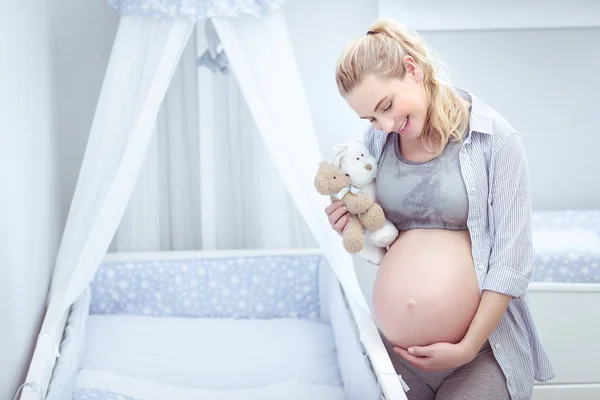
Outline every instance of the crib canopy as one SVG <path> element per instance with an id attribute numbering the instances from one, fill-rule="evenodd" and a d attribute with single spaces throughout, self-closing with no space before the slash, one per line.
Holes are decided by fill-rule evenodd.
<path id="1" fill-rule="evenodd" d="M 27 379 L 45 390 L 48 386 L 68 310 L 91 281 L 108 248 L 126 208 L 142 166 L 158 112 L 177 64 L 197 20 L 209 19 L 227 56 L 229 69 L 235 77 L 268 150 L 292 198 L 342 285 L 356 314 L 361 318 L 370 318 L 368 308 L 357 281 L 351 257 L 343 248 L 339 236 L 330 228 L 323 212 L 329 200 L 315 192 L 313 178 L 322 157 L 281 6 L 286 0 L 109 0 L 110 5 L 122 14 L 92 124 L 88 142 L 55 264 L 47 310 Z M 378 341 L 377 332 L 371 332 L 372 337 L 361 337 L 368 349 L 370 340 Z M 33 393 L 31 386 L 26 386 L 22 394 Z"/>
<path id="2" fill-rule="evenodd" d="M 146 17 L 161 18 L 173 18 L 186 19 L 194 21 L 216 17 L 237 17 L 243 15 L 249 15 L 261 17 L 278 8 L 288 0 L 108 0 L 109 4 L 116 9 L 123 15 L 134 15 Z"/>

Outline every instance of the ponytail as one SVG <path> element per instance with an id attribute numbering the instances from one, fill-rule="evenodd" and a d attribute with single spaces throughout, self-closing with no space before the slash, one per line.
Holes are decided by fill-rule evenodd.
<path id="1" fill-rule="evenodd" d="M 384 79 L 395 78 L 404 78 L 405 72 L 403 60 L 406 55 L 411 56 L 423 71 L 423 83 L 430 102 L 422 136 L 425 146 L 430 150 L 437 145 L 436 155 L 441 153 L 450 139 L 460 140 L 468 124 L 469 116 L 462 103 L 460 98 L 444 74 L 439 62 L 418 34 L 398 22 L 387 20 L 380 20 L 371 26 L 366 35 L 349 44 L 339 58 L 336 70 L 336 83 L 341 94 L 345 95 L 361 82 L 365 75 L 374 74 Z"/>

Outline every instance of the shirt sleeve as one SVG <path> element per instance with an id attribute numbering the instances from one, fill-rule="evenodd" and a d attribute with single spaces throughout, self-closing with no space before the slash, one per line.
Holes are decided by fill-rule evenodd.
<path id="1" fill-rule="evenodd" d="M 379 161 L 386 140 L 386 136 L 385 132 L 376 130 L 370 123 L 365 130 L 363 140 L 364 144 L 372 155 Z"/>
<path id="2" fill-rule="evenodd" d="M 493 240 L 488 272 L 482 290 L 496 291 L 517 298 L 524 295 L 529 284 L 533 266 L 532 232 L 531 225 L 531 199 L 528 168 L 526 156 L 521 137 L 515 133 L 505 139 L 499 146 L 491 166 L 492 171 L 491 190 L 491 214 L 493 226 Z"/>

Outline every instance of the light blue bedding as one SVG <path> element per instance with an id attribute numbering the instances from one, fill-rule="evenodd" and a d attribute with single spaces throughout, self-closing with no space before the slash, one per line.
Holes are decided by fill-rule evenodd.
<path id="1" fill-rule="evenodd" d="M 539 282 L 592 283 L 600 283 L 600 210 L 567 210 L 565 211 L 534 211 L 533 217 L 534 270 L 531 280 Z"/>

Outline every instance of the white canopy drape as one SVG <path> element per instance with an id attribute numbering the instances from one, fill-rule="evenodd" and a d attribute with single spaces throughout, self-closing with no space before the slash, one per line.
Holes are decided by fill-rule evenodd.
<path id="1" fill-rule="evenodd" d="M 368 309 L 354 272 L 351 256 L 342 248 L 340 239 L 328 224 L 323 211 L 329 200 L 315 192 L 314 178 L 319 162 L 323 160 L 299 73 L 282 14 L 276 11 L 261 19 L 259 24 L 255 18 L 241 16 L 235 19 L 216 18 L 212 20 L 230 62 L 230 67 L 238 80 L 240 88 L 253 115 L 258 128 L 295 204 L 321 247 L 350 298 L 367 312 Z"/>
<path id="2" fill-rule="evenodd" d="M 175 70 L 157 116 L 142 168 L 126 209 L 113 239 L 109 251 L 119 252 L 136 251 L 182 251 L 202 248 L 200 208 L 201 204 L 198 131 L 197 76 L 198 67 L 193 39 L 195 35 L 191 35 Z"/>
<path id="3" fill-rule="evenodd" d="M 37 399 L 34 383 L 45 392 L 48 386 L 68 310 L 89 284 L 108 248 L 126 208 L 144 160 L 159 109 L 176 66 L 195 23 L 191 18 L 150 18 L 134 15 L 124 15 L 121 19 L 93 122 L 87 147 L 56 263 L 47 311 L 21 399 Z M 314 175 L 322 157 L 282 12 L 276 9 L 260 19 L 250 16 L 239 16 L 234 19 L 219 17 L 212 18 L 233 72 L 268 150 L 295 204 L 323 251 L 344 289 L 361 330 L 361 339 L 371 357 L 378 360 L 374 367 L 381 381 L 390 381 L 387 387 L 389 398 L 405 399 L 404 395 L 371 317 L 357 280 L 351 256 L 343 249 L 340 239 L 327 223 L 323 211 L 329 200 L 315 191 L 313 184 Z"/>
<path id="4" fill-rule="evenodd" d="M 54 363 L 67 311 L 92 279 L 108 248 L 134 188 L 144 159 L 158 111 L 184 47 L 194 27 L 194 22 L 186 19 L 154 19 L 137 16 L 123 16 L 120 21 L 92 125 L 85 153 L 55 265 L 48 302 L 48 306 L 27 378 L 27 382 L 35 382 L 43 388 L 47 388 Z M 25 387 L 22 394 L 27 394 L 30 387 Z"/>

